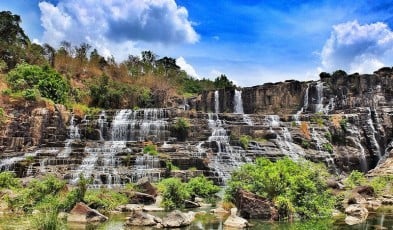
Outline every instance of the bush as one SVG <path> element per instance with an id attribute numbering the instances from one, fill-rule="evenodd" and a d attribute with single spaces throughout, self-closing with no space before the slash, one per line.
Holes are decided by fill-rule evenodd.
<path id="1" fill-rule="evenodd" d="M 33 217 L 32 222 L 35 229 L 44 230 L 55 230 L 66 229 L 66 225 L 63 221 L 58 218 L 58 214 L 55 210 L 50 210 L 50 211 L 43 213 L 38 214 L 38 215 Z"/>
<path id="2" fill-rule="evenodd" d="M 98 190 L 88 190 L 85 195 L 84 200 L 85 202 L 89 204 L 90 207 L 103 210 L 108 211 L 112 210 L 120 205 L 128 203 L 128 199 L 126 195 L 120 193 L 112 190 L 104 189 L 100 189 Z"/>
<path id="3" fill-rule="evenodd" d="M 158 185 L 158 188 L 162 195 L 162 201 L 161 205 L 166 209 L 164 210 L 171 210 L 184 207 L 184 200 L 188 199 L 190 196 L 187 190 L 185 185 L 177 178 L 170 178 L 162 180 Z"/>
<path id="4" fill-rule="evenodd" d="M 229 201 L 233 201 L 237 190 L 241 188 L 266 198 L 276 203 L 280 210 L 280 218 L 290 218 L 295 214 L 302 218 L 315 218 L 330 215 L 334 204 L 333 196 L 327 190 L 326 183 L 326 179 L 329 175 L 325 166 L 316 164 L 305 160 L 300 162 L 295 162 L 287 158 L 281 159 L 273 163 L 269 160 L 264 158 L 258 158 L 255 163 L 242 165 L 240 169 L 234 171 L 228 183 L 228 187 L 225 193 L 225 199 Z"/>
<path id="5" fill-rule="evenodd" d="M 188 191 L 191 196 L 196 196 L 204 198 L 212 198 L 220 189 L 218 186 L 214 185 L 212 181 L 203 176 L 197 176 L 199 177 L 192 178 L 188 181 L 187 186 L 186 185 Z"/>
<path id="6" fill-rule="evenodd" d="M 157 146 L 152 144 L 148 144 L 150 145 L 145 146 L 143 150 L 143 153 L 148 154 L 152 156 L 156 156 L 158 155 Z"/>
<path id="7" fill-rule="evenodd" d="M 385 175 L 381 176 L 378 176 L 371 179 L 370 184 L 374 189 L 375 192 L 379 195 L 381 195 L 385 193 L 390 194 L 393 192 L 393 186 L 392 188 L 393 182 L 393 176 L 391 175 Z"/>
<path id="8" fill-rule="evenodd" d="M 242 135 L 239 140 L 240 142 L 240 144 L 243 149 L 247 149 L 250 141 L 251 139 L 251 137 L 247 135 Z"/>
<path id="9" fill-rule="evenodd" d="M 21 186 L 21 184 L 18 178 L 15 178 L 15 173 L 7 171 L 5 171 L 0 173 L 0 188 L 11 189 L 16 188 L 20 188 Z"/>
<path id="10" fill-rule="evenodd" d="M 350 173 L 350 174 L 343 182 L 345 187 L 349 189 L 352 189 L 357 186 L 365 185 L 366 183 L 366 179 L 363 173 L 356 170 L 355 170 Z"/>
<path id="11" fill-rule="evenodd" d="M 174 126 L 173 127 L 173 131 L 175 135 L 179 141 L 184 141 L 187 139 L 190 127 L 190 125 L 187 119 L 183 118 L 178 118 Z"/>
<path id="12" fill-rule="evenodd" d="M 22 91 L 25 98 L 29 100 L 33 100 L 37 98 L 38 95 L 48 98 L 52 100 L 56 103 L 65 103 L 67 99 L 70 85 L 62 76 L 53 69 L 46 67 L 41 68 L 41 67 L 34 65 L 24 64 L 19 64 L 16 68 L 10 71 L 7 76 L 7 81 L 11 89 L 15 92 Z M 39 90 L 38 94 L 36 90 Z"/>
<path id="13" fill-rule="evenodd" d="M 322 146 L 323 150 L 329 152 L 329 153 L 333 153 L 333 148 L 332 144 L 328 143 L 324 143 Z"/>

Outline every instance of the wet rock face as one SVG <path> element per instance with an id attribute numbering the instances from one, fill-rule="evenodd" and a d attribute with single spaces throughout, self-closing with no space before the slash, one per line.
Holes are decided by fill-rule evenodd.
<path id="1" fill-rule="evenodd" d="M 235 202 L 236 207 L 238 207 L 240 216 L 249 219 L 253 219 L 274 220 L 278 220 L 278 211 L 272 202 L 265 198 L 263 198 L 255 194 L 243 190 L 239 190 L 236 195 Z"/>

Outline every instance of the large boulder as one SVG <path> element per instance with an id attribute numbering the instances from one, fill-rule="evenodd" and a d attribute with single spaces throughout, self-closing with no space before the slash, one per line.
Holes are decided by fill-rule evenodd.
<path id="1" fill-rule="evenodd" d="M 190 225 L 192 221 L 193 221 L 195 217 L 195 213 L 194 212 L 182 213 L 182 212 L 178 210 L 175 210 L 170 213 L 164 218 L 163 217 L 162 223 L 163 227 L 168 228 L 176 228 Z"/>
<path id="2" fill-rule="evenodd" d="M 143 177 L 137 181 L 136 186 L 138 189 L 138 191 L 148 194 L 155 197 L 156 195 L 157 197 L 157 189 L 150 183 L 148 178 L 147 177 Z"/>
<path id="3" fill-rule="evenodd" d="M 96 210 L 92 209 L 85 204 L 81 202 L 78 202 L 70 212 L 68 216 L 67 221 L 72 222 L 84 223 L 97 222 L 102 222 L 108 220 L 108 217 L 105 216 L 100 213 Z"/>
<path id="4" fill-rule="evenodd" d="M 224 223 L 224 226 L 227 228 L 232 228 L 239 229 L 245 228 L 249 226 L 249 224 L 247 220 L 241 217 L 237 216 L 237 208 L 232 208 L 231 210 L 231 214 Z"/>
<path id="5" fill-rule="evenodd" d="M 155 197 L 151 195 L 144 193 L 138 192 L 134 192 L 129 202 L 133 204 L 143 204 L 147 205 L 154 204 L 156 201 Z"/>
<path id="6" fill-rule="evenodd" d="M 249 219 L 253 219 L 274 220 L 278 220 L 278 211 L 272 202 L 265 198 L 259 196 L 253 193 L 242 190 L 238 190 L 235 197 L 235 204 L 239 211 L 239 216 Z"/>
<path id="7" fill-rule="evenodd" d="M 162 222 L 163 221 L 159 218 L 150 214 L 146 213 L 142 211 L 133 211 L 127 219 L 126 223 L 124 224 L 127 226 L 154 226 Z"/>
<path id="8" fill-rule="evenodd" d="M 363 222 L 367 219 L 368 214 L 368 210 L 362 205 L 358 204 L 351 204 L 353 205 L 349 205 L 345 210 L 345 212 L 347 215 L 345 219 L 345 221 L 348 225 L 352 225 L 359 224 Z"/>

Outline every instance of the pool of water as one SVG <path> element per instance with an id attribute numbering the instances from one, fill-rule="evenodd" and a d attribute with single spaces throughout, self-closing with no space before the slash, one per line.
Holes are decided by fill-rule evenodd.
<path id="1" fill-rule="evenodd" d="M 342 230 L 372 230 L 376 229 L 393 230 L 393 206 L 391 207 L 383 207 L 375 213 L 370 213 L 367 221 L 362 224 L 351 226 L 345 224 L 343 217 L 332 219 L 334 218 L 320 220 L 296 222 L 274 222 L 255 220 L 250 220 L 250 222 L 253 226 L 248 229 L 251 230 L 297 230 L 302 229 L 306 230 L 310 229 L 315 230 L 329 230 L 333 229 Z M 67 228 L 71 230 L 126 230 L 130 229 L 135 230 L 153 230 L 153 227 L 125 227 L 124 225 L 127 215 L 126 213 L 109 215 L 109 221 L 95 225 L 67 224 Z M 181 228 L 176 228 L 179 230 L 222 230 L 225 217 L 218 217 L 212 214 L 203 215 L 197 216 L 196 220 L 189 226 Z M 12 230 L 27 229 L 31 229 L 29 222 L 29 217 L 26 216 L 22 217 L 14 215 L 12 216 L 0 216 L 0 229 Z M 154 215 L 162 217 L 166 213 L 151 213 Z"/>

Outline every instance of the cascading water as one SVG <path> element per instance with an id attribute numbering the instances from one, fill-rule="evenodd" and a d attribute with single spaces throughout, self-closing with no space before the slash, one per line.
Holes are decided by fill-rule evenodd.
<path id="1" fill-rule="evenodd" d="M 98 126 L 99 126 L 100 134 L 100 140 L 102 141 L 104 140 L 103 135 L 104 131 L 104 127 L 107 123 L 106 118 L 106 114 L 104 109 L 100 114 L 97 120 Z"/>
<path id="2" fill-rule="evenodd" d="M 165 141 L 168 136 L 167 134 L 168 130 L 167 114 L 166 110 L 162 109 L 151 108 L 134 110 L 122 110 L 118 111 L 114 118 L 112 122 L 112 141 L 144 141 L 148 139 L 152 139 L 158 141 Z"/>
<path id="3" fill-rule="evenodd" d="M 325 160 L 329 168 L 334 170 L 334 173 L 339 174 L 339 170 L 337 168 L 333 158 L 332 157 L 328 151 L 323 151 L 324 149 L 324 144 L 328 144 L 328 141 L 323 139 L 320 135 L 315 129 L 316 128 L 312 128 L 311 137 L 315 142 L 317 150 L 318 151 L 320 155 L 324 155 L 325 156 Z"/>
<path id="4" fill-rule="evenodd" d="M 317 96 L 315 106 L 315 110 L 314 112 L 316 113 L 323 112 L 323 82 L 318 82 L 316 85 Z"/>
<path id="5" fill-rule="evenodd" d="M 66 158 L 70 156 L 71 152 L 72 152 L 71 145 L 75 140 L 79 140 L 80 138 L 80 134 L 79 129 L 77 125 L 75 125 L 75 118 L 73 114 L 70 120 L 69 133 L 69 138 L 65 141 L 65 145 L 63 150 L 58 154 L 58 157 L 62 158 Z"/>
<path id="6" fill-rule="evenodd" d="M 369 135 L 371 144 L 379 160 L 381 159 L 381 149 L 379 144 L 376 138 L 376 134 L 378 134 L 378 133 L 375 129 L 373 120 L 371 110 L 370 108 L 367 108 L 368 114 L 367 124 L 369 127 L 371 132 Z"/>
<path id="7" fill-rule="evenodd" d="M 309 84 L 307 84 L 307 89 L 306 87 L 305 93 L 303 97 L 303 103 L 302 107 L 298 110 L 296 114 L 293 115 L 293 117 L 297 125 L 301 124 L 300 123 L 300 115 L 305 111 L 308 109 L 309 91 Z"/>
<path id="8" fill-rule="evenodd" d="M 220 111 L 219 110 L 219 92 L 217 89 L 214 93 L 215 110 L 215 112 L 217 115 Z"/>
<path id="9" fill-rule="evenodd" d="M 246 114 L 244 114 L 243 104 L 242 99 L 242 92 L 238 90 L 235 90 L 234 101 L 234 113 L 238 114 L 242 114 L 243 118 L 243 121 L 248 125 L 252 126 L 253 124 L 253 123 L 250 117 Z"/>
<path id="10" fill-rule="evenodd" d="M 134 170 L 131 177 L 131 182 L 136 182 L 140 179 L 144 177 L 148 177 L 150 182 L 151 181 L 155 182 L 159 181 L 161 177 L 160 162 L 158 157 L 149 155 L 147 154 L 143 154 L 145 155 L 137 156 L 135 161 Z"/>

